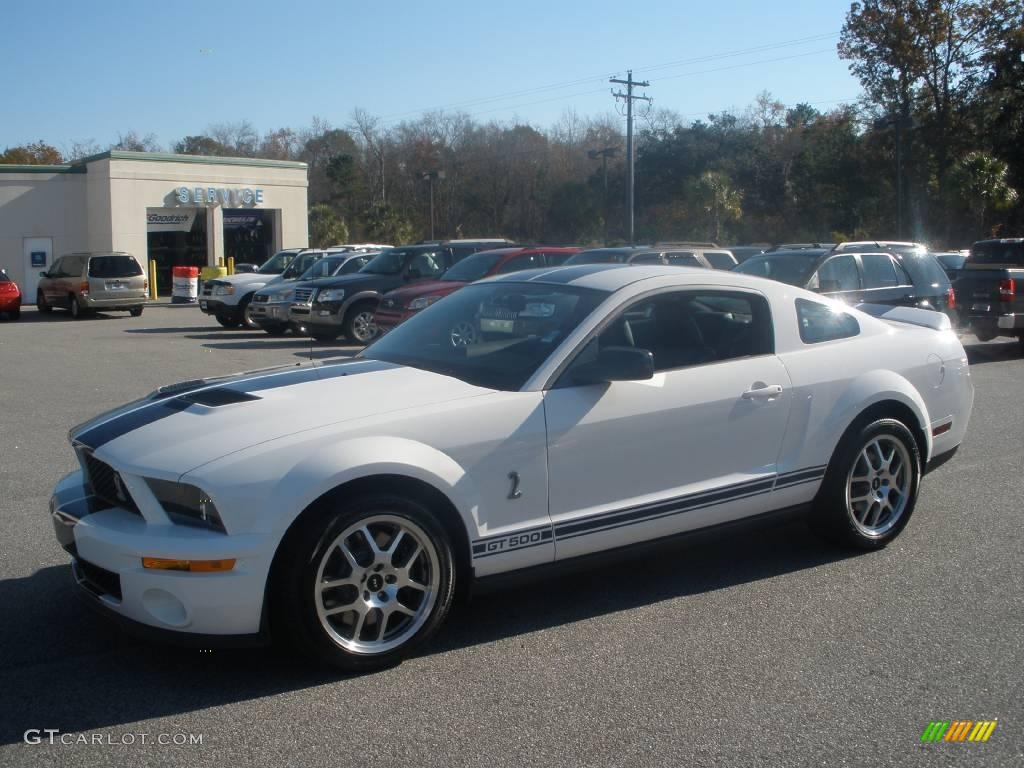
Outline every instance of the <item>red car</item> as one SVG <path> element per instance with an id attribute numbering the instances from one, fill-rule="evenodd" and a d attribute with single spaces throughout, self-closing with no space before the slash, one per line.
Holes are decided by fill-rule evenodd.
<path id="1" fill-rule="evenodd" d="M 559 247 L 532 246 L 505 248 L 479 252 L 464 258 L 450 268 L 437 280 L 421 281 L 409 286 L 394 290 L 384 295 L 375 312 L 374 320 L 381 333 L 387 332 L 424 308 L 471 282 L 494 275 L 536 268 L 559 266 L 567 259 L 582 249 L 575 247 Z"/>
<path id="2" fill-rule="evenodd" d="M 21 292 L 17 284 L 9 278 L 5 271 L 0 270 L 0 314 L 5 314 L 11 320 L 19 320 L 22 297 Z"/>

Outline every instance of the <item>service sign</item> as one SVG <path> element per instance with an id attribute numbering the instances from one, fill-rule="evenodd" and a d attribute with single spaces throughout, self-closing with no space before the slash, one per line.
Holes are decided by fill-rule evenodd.
<path id="1" fill-rule="evenodd" d="M 184 205 L 220 205 L 236 207 L 262 205 L 264 201 L 262 188 L 230 188 L 206 186 L 180 186 L 174 189 L 174 193 L 178 203 Z"/>

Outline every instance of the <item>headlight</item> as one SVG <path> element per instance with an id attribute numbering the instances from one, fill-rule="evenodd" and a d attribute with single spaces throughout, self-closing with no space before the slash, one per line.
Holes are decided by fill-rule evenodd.
<path id="1" fill-rule="evenodd" d="M 230 295 L 234 294 L 235 290 L 235 285 L 217 285 L 214 289 L 214 295 Z"/>
<path id="2" fill-rule="evenodd" d="M 338 301 L 343 300 L 346 292 L 342 289 L 323 289 L 317 295 L 317 301 L 322 303 L 327 302 Z"/>
<path id="3" fill-rule="evenodd" d="M 440 295 L 435 295 L 431 296 L 427 296 L 416 298 L 408 305 L 408 309 L 413 310 L 420 310 L 424 309 L 442 298 Z"/>
<path id="4" fill-rule="evenodd" d="M 145 478 L 148 486 L 171 520 L 177 524 L 199 527 L 222 532 L 226 532 L 218 511 L 210 496 L 196 486 L 151 478 Z"/>

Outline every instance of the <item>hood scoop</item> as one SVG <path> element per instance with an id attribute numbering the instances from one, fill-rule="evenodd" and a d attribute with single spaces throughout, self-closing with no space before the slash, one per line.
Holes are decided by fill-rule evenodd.
<path id="1" fill-rule="evenodd" d="M 258 396 L 245 392 L 222 387 L 206 389 L 188 393 L 180 396 L 178 400 L 191 404 L 197 404 L 212 408 L 232 404 L 262 399 Z"/>

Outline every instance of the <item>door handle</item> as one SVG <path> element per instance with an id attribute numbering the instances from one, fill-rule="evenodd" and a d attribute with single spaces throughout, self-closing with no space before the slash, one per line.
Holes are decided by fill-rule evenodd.
<path id="1" fill-rule="evenodd" d="M 783 390 L 782 385 L 769 385 L 755 386 L 742 393 L 742 398 L 750 400 L 757 399 L 773 399 L 780 396 Z"/>

